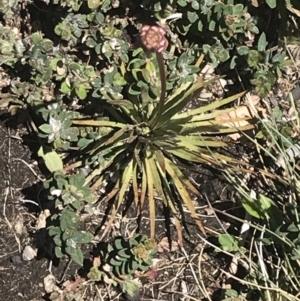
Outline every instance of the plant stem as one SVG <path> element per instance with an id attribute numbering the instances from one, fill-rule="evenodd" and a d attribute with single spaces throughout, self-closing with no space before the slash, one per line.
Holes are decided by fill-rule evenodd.
<path id="1" fill-rule="evenodd" d="M 159 68 L 160 77 L 161 81 L 161 86 L 160 101 L 159 101 L 157 114 L 154 118 L 154 121 L 151 127 L 153 128 L 151 129 L 155 129 L 160 118 L 163 112 L 163 108 L 165 99 L 166 91 L 166 74 L 165 70 L 163 57 L 162 53 L 157 52 L 156 55 L 157 60 Z"/>

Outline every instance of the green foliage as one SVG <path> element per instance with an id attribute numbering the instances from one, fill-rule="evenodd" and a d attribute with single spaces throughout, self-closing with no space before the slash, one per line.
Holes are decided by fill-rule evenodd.
<path id="1" fill-rule="evenodd" d="M 239 242 L 237 238 L 229 234 L 220 234 L 218 237 L 219 244 L 221 245 L 222 249 L 223 250 L 229 252 L 235 252 L 239 251 L 240 246 Z"/>
<path id="2" fill-rule="evenodd" d="M 5 64 L 11 66 L 12 66 L 20 59 L 24 56 L 24 52 L 27 50 L 28 46 L 27 42 L 25 40 L 21 39 L 21 34 L 20 34 L 18 29 L 16 28 L 12 28 L 6 27 L 1 24 L 0 25 L 0 65 Z"/>
<path id="3" fill-rule="evenodd" d="M 264 18 L 268 18 L 267 10 L 263 13 L 265 8 L 262 6 L 261 14 L 255 15 L 250 4 L 247 6 L 238 2 L 233 0 L 225 1 L 187 1 L 172 1 L 171 5 L 166 5 L 168 11 L 178 11 L 182 13 L 182 18 L 175 23 L 170 25 L 173 32 L 187 37 L 186 43 L 193 41 L 200 44 L 203 52 L 207 55 L 214 67 L 226 62 L 230 69 L 236 68 L 240 71 L 241 75 L 249 74 L 253 79 L 252 83 L 255 87 L 258 94 L 265 96 L 271 89 L 278 77 L 282 76 L 282 73 L 290 62 L 287 62 L 285 58 L 285 52 L 281 50 L 271 50 L 267 38 L 266 34 L 271 35 L 275 32 L 270 31 L 263 26 L 264 22 Z M 157 13 L 164 7 L 163 4 L 157 3 L 153 8 Z M 280 3 L 277 10 L 286 12 L 288 10 Z M 254 38 L 260 34 L 259 40 Z M 272 8 L 274 7 L 269 3 Z"/>
<path id="4" fill-rule="evenodd" d="M 72 142 L 77 142 L 79 138 L 79 129 L 71 127 L 73 118 L 79 117 L 79 114 L 69 111 L 63 111 L 60 105 L 57 104 L 53 105 L 48 105 L 49 109 L 42 108 L 40 112 L 47 123 L 44 123 L 38 127 L 40 131 L 39 136 L 42 138 L 47 138 L 47 143 L 53 146 L 54 149 L 61 149 L 68 150 Z"/>
<path id="5" fill-rule="evenodd" d="M 71 45 L 75 45 L 77 41 L 77 39 L 81 37 L 83 29 L 88 28 L 87 16 L 82 14 L 76 14 L 70 13 L 64 20 L 55 27 L 55 33 L 59 36 L 64 40 L 69 41 L 70 46 Z"/>
<path id="6" fill-rule="evenodd" d="M 226 289 L 224 298 L 223 297 L 222 301 L 242 301 L 243 299 L 243 297 L 239 295 L 237 291 L 233 289 Z"/>
<path id="7" fill-rule="evenodd" d="M 145 200 L 145 196 L 149 193 L 149 206 L 151 226 L 151 237 L 154 237 L 155 229 L 155 213 L 156 193 L 162 200 L 163 204 L 171 209 L 174 215 L 179 236 L 182 242 L 181 227 L 179 223 L 180 210 L 176 200 L 180 200 L 188 209 L 202 231 L 203 227 L 197 217 L 195 208 L 189 192 L 199 195 L 198 191 L 189 180 L 177 163 L 181 162 L 208 163 L 218 164 L 218 160 L 222 159 L 232 163 L 235 160 L 208 149 L 227 145 L 223 142 L 213 140 L 208 136 L 234 132 L 240 130 L 251 128 L 251 125 L 237 128 L 228 128 L 221 119 L 217 121 L 217 117 L 236 109 L 218 110 L 221 106 L 231 103 L 243 94 L 236 95 L 184 113 L 182 111 L 193 96 L 217 78 L 207 81 L 200 78 L 195 81 L 192 76 L 185 79 L 178 77 L 177 82 L 183 82 L 175 88 L 170 90 L 166 99 L 160 83 L 165 81 L 164 77 L 159 75 L 158 65 L 163 63 L 157 55 L 157 62 L 154 57 L 150 60 L 133 59 L 129 70 L 135 79 L 134 83 L 128 87 L 127 100 L 123 99 L 107 101 L 114 107 L 109 108 L 111 115 L 111 120 L 96 120 L 78 119 L 73 121 L 73 126 L 86 126 L 110 129 L 106 135 L 82 148 L 83 160 L 79 161 L 83 166 L 92 162 L 93 172 L 87 177 L 87 181 L 95 189 L 102 183 L 107 173 L 112 170 L 118 170 L 118 175 L 111 192 L 108 196 L 108 200 L 115 197 L 115 206 L 111 214 L 112 216 L 104 233 L 106 233 L 121 205 L 126 194 L 127 188 L 131 187 L 138 212 L 140 212 Z M 188 69 L 189 57 L 179 58 L 187 73 L 193 72 L 193 68 Z M 163 84 L 173 86 L 172 73 Z"/>
<path id="8" fill-rule="evenodd" d="M 38 156 L 42 158 L 48 170 L 52 173 L 56 171 L 59 171 L 63 169 L 63 164 L 62 160 L 58 154 L 57 153 L 57 152 L 51 149 L 49 151 L 49 148 L 45 150 L 43 146 L 41 146 L 38 152 Z"/>
<path id="9" fill-rule="evenodd" d="M 97 281 L 102 280 L 109 284 L 120 285 L 123 291 L 132 296 L 138 287 L 138 282 L 133 277 L 136 272 L 144 272 L 149 270 L 153 263 L 152 260 L 157 251 L 155 242 L 144 235 L 139 234 L 135 234 L 135 236 L 127 240 L 121 237 L 117 237 L 113 242 L 107 245 L 107 247 L 100 250 L 100 265 L 97 267 L 92 267 L 88 276 L 92 280 Z"/>
<path id="10" fill-rule="evenodd" d="M 5 19 L 7 20 L 11 20 L 15 15 L 15 14 L 19 13 L 18 2 L 18 0 L 0 0 L 0 13 L 3 14 Z"/>
<path id="11" fill-rule="evenodd" d="M 289 244 L 284 245 L 284 247 L 286 251 L 289 255 L 291 259 L 291 260 L 296 261 L 300 259 L 300 218 L 299 220 L 300 207 L 296 204 L 287 204 L 286 208 L 287 218 L 285 224 L 282 225 L 277 228 L 276 234 L 280 237 L 284 238 L 291 243 L 288 245 Z"/>
<path id="12" fill-rule="evenodd" d="M 86 204 L 90 204 L 96 201 L 96 196 L 88 187 L 84 186 L 85 182 L 84 176 L 80 174 L 70 176 L 66 176 L 59 172 L 54 172 L 52 178 L 44 182 L 44 188 L 48 191 L 49 201 L 53 201 L 54 207 L 48 227 L 48 233 L 53 239 L 55 246 L 55 255 L 59 258 L 66 255 L 82 266 L 83 261 L 83 255 L 79 245 L 89 243 L 93 239 L 93 235 L 86 231 L 80 231 L 79 226 L 80 218 L 79 214 Z"/>
<path id="13" fill-rule="evenodd" d="M 256 135 L 256 138 L 261 139 L 261 143 L 267 142 L 265 147 L 267 155 L 270 156 L 272 155 L 277 156 L 278 152 L 282 153 L 286 149 L 293 146 L 298 140 L 296 135 L 295 137 L 295 130 L 297 126 L 292 120 L 283 120 L 283 112 L 279 105 L 270 111 L 270 119 L 259 122 L 258 127 L 259 130 Z M 274 143 L 277 146 L 274 150 L 274 146 L 273 148 Z M 277 151 L 276 148 L 280 148 Z"/>

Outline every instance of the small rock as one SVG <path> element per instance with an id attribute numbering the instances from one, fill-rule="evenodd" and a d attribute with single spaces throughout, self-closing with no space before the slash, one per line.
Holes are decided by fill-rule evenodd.
<path id="1" fill-rule="evenodd" d="M 14 224 L 14 229 L 17 235 L 19 236 L 23 234 L 25 229 L 24 224 L 24 218 L 22 216 L 18 215 L 16 219 L 15 226 Z"/>
<path id="2" fill-rule="evenodd" d="M 209 100 L 211 97 L 212 99 L 213 94 L 210 92 L 201 92 L 199 96 L 200 99 L 204 99 Z"/>
<path id="3" fill-rule="evenodd" d="M 50 215 L 50 211 L 47 209 L 45 209 L 45 210 L 41 212 L 37 220 L 36 225 L 36 229 L 38 230 L 44 228 L 46 228 L 46 221 L 47 217 L 51 216 Z"/>
<path id="4" fill-rule="evenodd" d="M 59 287 L 56 284 L 56 279 L 54 275 L 49 274 L 49 275 L 44 278 L 43 281 L 44 285 L 44 289 L 46 292 L 46 293 L 50 294 L 50 293 L 59 291 Z"/>
<path id="5" fill-rule="evenodd" d="M 15 265 L 19 265 L 23 263 L 23 262 L 21 258 L 21 256 L 17 255 L 16 256 L 12 256 L 10 259 L 11 262 Z"/>
<path id="6" fill-rule="evenodd" d="M 25 261 L 29 261 L 33 259 L 37 256 L 37 249 L 33 249 L 31 246 L 27 245 L 24 249 L 23 253 L 22 254 L 22 259 Z"/>

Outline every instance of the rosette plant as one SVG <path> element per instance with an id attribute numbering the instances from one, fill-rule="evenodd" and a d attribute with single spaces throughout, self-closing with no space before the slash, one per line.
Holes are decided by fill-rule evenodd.
<path id="1" fill-rule="evenodd" d="M 108 101 L 111 116 L 110 120 L 96 120 L 80 119 L 72 121 L 74 126 L 104 127 L 109 130 L 107 134 L 92 142 L 82 149 L 83 155 L 79 164 L 84 165 L 93 163 L 92 171 L 86 179 L 86 184 L 90 184 L 94 190 L 98 188 L 106 178 L 108 173 L 115 176 L 105 197 L 107 201 L 114 200 L 109 221 L 103 235 L 109 229 L 129 190 L 131 190 L 137 210 L 137 214 L 141 213 L 144 203 L 148 202 L 150 218 L 150 236 L 154 239 L 155 229 L 156 203 L 160 201 L 172 211 L 180 244 L 183 240 L 182 235 L 181 218 L 184 205 L 195 220 L 201 230 L 205 233 L 204 229 L 198 216 L 191 195 L 200 196 L 199 192 L 184 172 L 187 163 L 199 164 L 204 163 L 208 164 L 233 163 L 235 160 L 210 149 L 226 147 L 226 142 L 215 139 L 216 135 L 221 135 L 251 128 L 250 124 L 239 128 L 228 126 L 228 122 L 232 123 L 242 119 L 223 120 L 216 118 L 235 109 L 235 108 L 218 109 L 229 104 L 243 95 L 243 93 L 220 100 L 192 110 L 184 110 L 189 102 L 196 97 L 202 89 L 219 78 L 207 80 L 202 76 L 178 85 L 172 89 L 167 89 L 167 78 L 162 53 L 168 45 L 164 29 L 156 25 L 150 26 L 146 25 L 142 27 L 140 36 L 144 51 L 149 54 L 149 58 L 145 60 L 145 68 L 140 66 L 139 70 L 133 69 L 137 82 L 132 84 L 128 89 L 126 99 Z M 203 56 L 197 60 L 197 68 L 202 63 Z M 155 73 L 160 80 L 153 84 Z"/>
<path id="2" fill-rule="evenodd" d="M 96 281 L 102 280 L 108 284 L 120 285 L 124 293 L 125 292 L 132 296 L 138 287 L 139 282 L 135 276 L 139 277 L 148 276 L 145 272 L 149 271 L 153 263 L 153 258 L 157 251 L 156 245 L 154 240 L 148 238 L 146 235 L 136 234 L 131 239 L 126 240 L 122 237 L 118 237 L 111 243 L 107 244 L 107 246 L 100 249 L 99 263 L 91 268 L 88 275 L 89 279 Z"/>

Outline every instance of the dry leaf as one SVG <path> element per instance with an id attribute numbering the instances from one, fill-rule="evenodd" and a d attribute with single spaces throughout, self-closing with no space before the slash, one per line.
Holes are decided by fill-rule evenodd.
<path id="1" fill-rule="evenodd" d="M 21 235 L 25 232 L 24 231 L 26 232 L 26 229 L 24 225 L 24 218 L 20 215 L 18 215 L 16 219 L 16 221 L 14 227 L 15 230 L 17 235 Z"/>
<path id="2" fill-rule="evenodd" d="M 253 0 L 251 1 L 253 6 L 255 7 L 259 7 L 259 5 L 258 0 Z"/>
<path id="3" fill-rule="evenodd" d="M 290 5 L 286 5 L 286 7 L 289 11 L 293 13 L 297 16 L 300 17 L 300 10 L 295 9 L 294 7 Z"/>
<path id="4" fill-rule="evenodd" d="M 173 250 L 170 250 L 169 242 L 168 237 L 164 237 L 157 245 L 158 252 L 163 253 L 165 251 L 169 252 L 172 251 L 176 251 L 178 248 L 178 244 L 177 242 L 172 240 L 171 245 L 172 245 L 171 248 Z"/>
<path id="5" fill-rule="evenodd" d="M 78 286 L 84 282 L 85 281 L 84 278 L 78 277 L 75 281 L 71 281 L 67 280 L 67 281 L 63 283 L 64 291 L 70 292 L 74 292 L 74 294 L 77 290 Z"/>
<path id="6" fill-rule="evenodd" d="M 215 214 L 215 210 L 213 208 L 209 207 L 207 208 L 204 209 L 204 210 L 208 216 L 214 215 Z"/>
<path id="7" fill-rule="evenodd" d="M 95 257 L 93 261 L 93 267 L 99 267 L 100 265 L 100 257 Z"/>
<path id="8" fill-rule="evenodd" d="M 235 110 L 231 111 L 228 113 L 223 114 L 216 117 L 216 120 L 227 120 L 232 122 L 224 123 L 222 124 L 223 126 L 236 128 L 249 125 L 250 124 L 248 120 L 252 119 L 255 115 L 256 117 L 258 113 L 261 113 L 262 115 L 266 115 L 266 109 L 261 108 L 257 106 L 259 102 L 259 97 L 255 96 L 251 96 L 248 100 L 249 105 L 244 105 L 236 107 Z M 236 141 L 237 140 L 241 137 L 241 133 L 234 133 L 234 134 L 227 135 L 232 139 Z M 235 120 L 237 119 L 242 119 L 240 120 Z"/>

